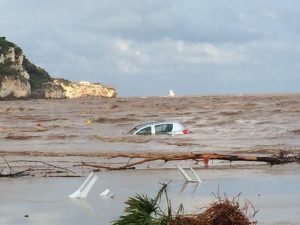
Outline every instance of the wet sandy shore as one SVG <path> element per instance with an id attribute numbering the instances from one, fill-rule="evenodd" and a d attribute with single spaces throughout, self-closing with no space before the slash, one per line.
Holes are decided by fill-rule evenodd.
<path id="1" fill-rule="evenodd" d="M 246 199 L 250 201 L 258 212 L 254 219 L 258 221 L 258 225 L 298 225 L 300 218 L 299 214 L 300 206 L 300 166 L 288 165 L 270 167 L 266 165 L 254 168 L 201 169 L 196 170 L 202 180 L 202 184 L 192 183 L 186 183 L 178 171 L 173 169 L 163 170 L 133 170 L 104 172 L 98 173 L 99 178 L 86 199 L 68 199 L 68 195 L 77 189 L 84 179 L 83 177 L 75 178 L 58 178 L 30 177 L 18 179 L 10 179 L 4 178 L 0 179 L 1 190 L 0 197 L 0 209 L 1 213 L 0 224 L 11 225 L 41 224 L 56 225 L 72 224 L 77 225 L 85 224 L 94 225 L 107 225 L 122 214 L 124 209 L 124 202 L 130 197 L 137 193 L 145 193 L 152 197 L 159 188 L 161 182 L 169 182 L 169 196 L 173 204 L 174 209 L 178 208 L 182 202 L 187 213 L 195 213 L 216 199 L 212 193 L 222 195 L 226 193 L 230 199 L 241 193 L 240 201 L 242 205 Z M 100 197 L 99 193 L 108 188 L 115 194 L 115 198 Z"/>

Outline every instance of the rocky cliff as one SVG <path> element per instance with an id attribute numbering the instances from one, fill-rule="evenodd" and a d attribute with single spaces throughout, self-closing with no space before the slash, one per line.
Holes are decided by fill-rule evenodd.
<path id="1" fill-rule="evenodd" d="M 17 99 L 24 98 L 22 99 L 37 98 L 69 98 L 92 97 L 116 97 L 117 93 L 115 89 L 98 83 L 84 82 L 73 82 L 63 79 L 54 79 L 43 69 L 30 62 L 23 53 L 21 49 L 13 43 L 8 41 L 4 37 L 0 37 L 0 99 Z"/>

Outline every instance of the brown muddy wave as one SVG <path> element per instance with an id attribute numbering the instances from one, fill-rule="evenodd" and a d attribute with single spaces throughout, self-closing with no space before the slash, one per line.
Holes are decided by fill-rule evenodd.
<path id="1" fill-rule="evenodd" d="M 27 140 L 35 138 L 39 138 L 41 136 L 33 135 L 28 135 L 16 134 L 10 133 L 4 138 L 11 140 Z"/>
<path id="2" fill-rule="evenodd" d="M 97 123 L 110 123 L 108 124 L 113 123 L 111 124 L 116 123 L 127 123 L 133 121 L 138 121 L 138 119 L 130 118 L 131 117 L 115 118 L 109 118 L 101 117 L 103 118 L 98 118 L 94 120 L 93 121 Z"/>
<path id="3" fill-rule="evenodd" d="M 151 139 L 151 137 L 143 136 L 104 136 L 96 135 L 92 135 L 88 137 L 90 138 L 88 139 L 92 140 L 96 140 L 106 142 L 120 143 L 124 142 L 139 143 L 148 143 Z"/>

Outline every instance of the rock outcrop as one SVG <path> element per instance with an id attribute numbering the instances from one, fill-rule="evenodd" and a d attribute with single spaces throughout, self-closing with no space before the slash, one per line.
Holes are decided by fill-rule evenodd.
<path id="1" fill-rule="evenodd" d="M 65 80 L 59 79 L 54 79 L 53 83 L 58 86 L 62 87 L 66 97 L 69 98 L 77 98 L 84 97 L 97 96 L 116 97 L 116 93 L 115 89 L 110 87 L 106 87 L 101 84 L 97 83 L 85 82 L 84 81 L 80 82 L 66 82 Z"/>
<path id="2" fill-rule="evenodd" d="M 41 98 L 54 98 L 58 99 L 65 98 L 98 97 L 116 97 L 117 93 L 115 89 L 98 83 L 84 82 L 73 82 L 63 79 L 54 79 L 43 69 L 30 62 L 22 52 L 21 48 L 20 48 L 13 43 L 6 40 L 4 37 L 0 37 L 0 99 Z"/>
<path id="3" fill-rule="evenodd" d="M 4 76 L 0 77 L 0 98 L 6 99 L 21 98 L 28 98 L 31 94 L 31 90 L 30 85 L 27 79 L 22 78 L 15 76 Z"/>

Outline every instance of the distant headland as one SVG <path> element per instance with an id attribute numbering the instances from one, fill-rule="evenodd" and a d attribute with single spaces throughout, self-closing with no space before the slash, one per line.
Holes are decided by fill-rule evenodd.
<path id="1" fill-rule="evenodd" d="M 83 82 L 74 82 L 60 78 L 52 78 L 44 69 L 37 66 L 29 61 L 22 51 L 22 49 L 15 44 L 9 41 L 7 41 L 5 37 L 0 37 L 0 100 L 29 99 L 37 98 L 60 99 L 69 98 L 92 97 L 116 97 L 117 93 L 116 89 L 111 87 L 106 86 L 99 83 Z"/>

